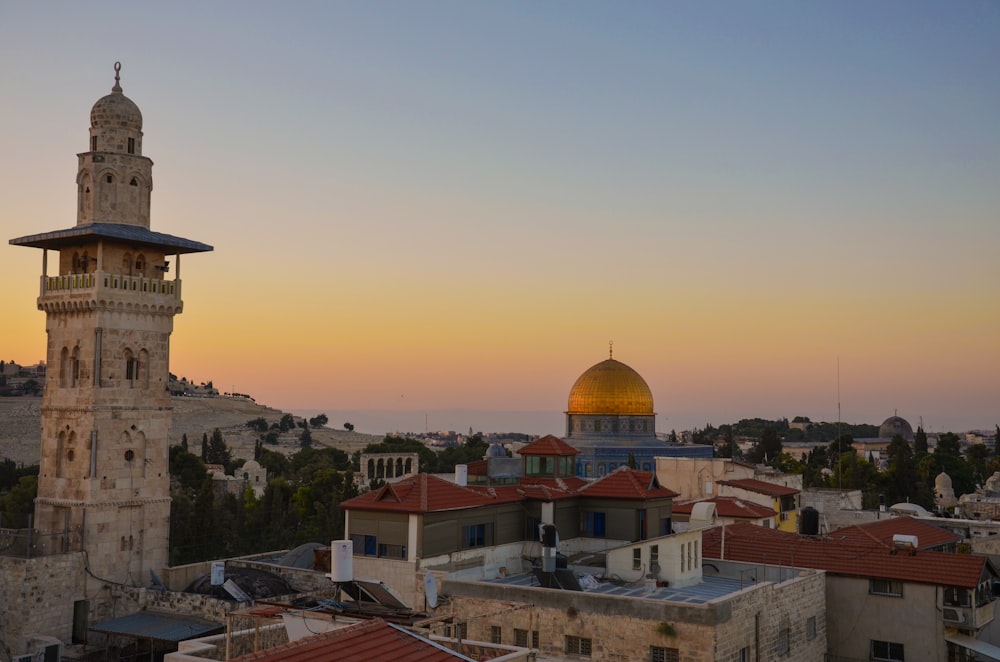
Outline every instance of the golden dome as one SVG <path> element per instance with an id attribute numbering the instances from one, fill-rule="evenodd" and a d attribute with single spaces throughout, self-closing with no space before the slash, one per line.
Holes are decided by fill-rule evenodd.
<path id="1" fill-rule="evenodd" d="M 654 415 L 652 394 L 645 380 L 632 368 L 616 360 L 610 358 L 591 367 L 580 376 L 573 385 L 569 397 L 567 414 Z"/>

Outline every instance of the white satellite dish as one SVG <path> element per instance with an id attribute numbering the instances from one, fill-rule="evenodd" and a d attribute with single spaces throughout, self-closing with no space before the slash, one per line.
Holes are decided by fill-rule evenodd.
<path id="1" fill-rule="evenodd" d="M 431 572 L 426 572 L 424 580 L 424 588 L 426 604 L 433 609 L 437 607 L 438 601 L 438 592 L 435 578 Z"/>

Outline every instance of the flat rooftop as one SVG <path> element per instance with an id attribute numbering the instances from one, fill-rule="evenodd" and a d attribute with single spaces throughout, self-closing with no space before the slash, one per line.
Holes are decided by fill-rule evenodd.
<path id="1" fill-rule="evenodd" d="M 631 583 L 608 581 L 599 581 L 596 587 L 590 588 L 583 586 L 583 592 L 588 594 L 620 596 L 695 605 L 705 604 L 716 599 L 724 597 L 755 585 L 754 581 L 723 577 L 705 576 L 699 584 L 683 587 L 657 587 L 650 591 L 643 582 Z M 522 587 L 542 587 L 533 573 L 520 573 L 512 575 L 484 581 L 488 583 Z"/>

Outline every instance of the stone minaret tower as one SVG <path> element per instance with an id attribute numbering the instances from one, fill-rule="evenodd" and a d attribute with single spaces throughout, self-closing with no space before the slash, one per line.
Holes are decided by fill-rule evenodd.
<path id="1" fill-rule="evenodd" d="M 123 94 L 119 79 L 120 64 L 116 63 L 113 91 L 96 102 L 91 111 L 88 151 L 79 154 L 77 221 L 74 227 L 10 240 L 11 244 L 44 249 L 38 308 L 46 312 L 47 372 L 41 419 L 41 465 L 34 527 L 41 531 L 79 531 L 92 576 L 120 583 L 145 586 L 150 580 L 149 569 L 157 571 L 167 565 L 170 511 L 168 453 L 172 408 L 168 390 L 169 344 L 174 315 L 182 312 L 180 254 L 211 251 L 210 245 L 150 230 L 151 160 L 142 155 L 142 115 L 136 104 Z M 48 275 L 50 250 L 55 252 L 58 275 Z"/>

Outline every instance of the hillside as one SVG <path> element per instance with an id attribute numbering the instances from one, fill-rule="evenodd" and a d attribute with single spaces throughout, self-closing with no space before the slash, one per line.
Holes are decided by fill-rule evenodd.
<path id="1" fill-rule="evenodd" d="M 172 401 L 174 411 L 171 444 L 180 444 L 182 436 L 187 433 L 191 452 L 199 452 L 202 435 L 219 427 L 235 458 L 251 459 L 253 455 L 254 444 L 259 435 L 245 425 L 247 421 L 261 417 L 270 422 L 277 422 L 285 412 L 248 401 L 221 397 L 207 398 L 174 397 Z M 39 462 L 41 397 L 0 397 L 0 459 L 5 457 L 26 465 Z M 335 447 L 351 453 L 370 443 L 381 441 L 381 437 L 331 428 L 323 428 L 311 431 L 314 445 Z M 298 437 L 301 430 L 297 429 L 280 435 L 279 447 L 269 446 L 272 450 L 279 450 L 290 453 L 298 449 Z"/>

